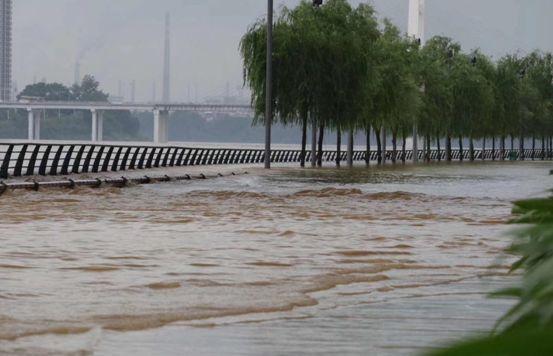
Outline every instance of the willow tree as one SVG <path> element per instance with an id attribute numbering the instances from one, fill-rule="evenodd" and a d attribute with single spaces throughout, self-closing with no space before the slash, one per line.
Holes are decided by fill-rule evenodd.
<path id="1" fill-rule="evenodd" d="M 295 124 L 299 122 L 302 126 L 302 141 L 301 166 L 305 165 L 308 116 L 316 110 L 315 105 L 317 78 L 320 69 L 318 65 L 322 56 L 319 30 L 314 17 L 314 8 L 303 1 L 299 6 L 292 10 L 284 8 L 275 22 L 274 28 L 273 65 L 274 74 L 273 85 L 273 108 L 275 115 L 282 124 Z M 251 90 L 252 96 L 252 104 L 255 114 L 254 123 L 258 123 L 265 113 L 266 65 L 266 19 L 262 19 L 253 24 L 242 38 L 240 48 L 244 66 L 244 80 Z"/>
<path id="2" fill-rule="evenodd" d="M 451 162 L 452 137 L 454 129 L 453 116 L 453 96 L 452 69 L 455 63 L 456 55 L 462 51 L 460 45 L 451 39 L 446 37 L 436 36 L 429 40 L 421 51 L 421 65 L 420 70 L 424 88 L 423 103 L 418 125 L 422 134 L 426 136 L 428 145 L 429 137 L 435 135 L 438 142 L 441 136 L 445 136 L 446 140 L 446 159 Z"/>
<path id="3" fill-rule="evenodd" d="M 377 43 L 379 58 L 378 64 L 379 84 L 375 97 L 375 114 L 381 118 L 380 123 L 391 132 L 393 149 L 392 162 L 395 163 L 397 159 L 397 149 L 398 135 L 402 136 L 402 159 L 405 160 L 405 142 L 408 135 L 408 131 L 413 125 L 413 119 L 417 114 L 420 101 L 419 89 L 415 78 L 414 67 L 417 63 L 417 44 L 409 38 L 402 37 L 398 28 L 389 21 L 385 19 L 383 33 Z"/>
<path id="4" fill-rule="evenodd" d="M 514 136 L 516 135 L 518 124 L 518 114 L 520 110 L 520 95 L 521 91 L 520 74 L 520 66 L 518 58 L 514 56 L 505 56 L 499 60 L 497 65 L 496 82 L 496 91 L 497 89 L 496 104 L 497 108 L 496 111 L 498 115 L 495 120 L 495 127 L 497 132 L 500 136 L 501 161 L 506 157 L 506 137 L 510 135 L 511 143 L 511 149 L 513 149 L 514 141 Z"/>
<path id="5" fill-rule="evenodd" d="M 453 86 L 453 107 L 455 126 L 461 145 L 464 136 L 469 138 L 469 144 L 470 160 L 474 162 L 475 156 L 474 143 L 474 139 L 481 136 L 479 131 L 481 123 L 487 121 L 492 112 L 494 104 L 494 95 L 493 90 L 490 84 L 475 65 L 473 57 L 464 54 L 458 55 L 453 70 L 452 82 Z"/>
<path id="6" fill-rule="evenodd" d="M 531 108 L 532 114 L 529 121 L 526 124 L 528 134 L 532 136 L 532 157 L 535 157 L 536 143 L 536 137 L 539 137 L 542 143 L 542 149 L 545 149 L 545 138 L 553 112 L 553 60 L 551 54 L 545 55 L 539 52 L 533 52 L 524 59 L 526 71 L 526 77 L 533 89 L 534 98 Z"/>
<path id="7" fill-rule="evenodd" d="M 481 159 L 484 160 L 485 158 L 486 145 L 488 136 L 492 138 L 492 156 L 495 157 L 495 149 L 496 145 L 495 136 L 495 117 L 498 115 L 496 102 L 498 99 L 498 91 L 496 81 L 496 67 L 489 57 L 485 56 L 480 50 L 476 50 L 471 53 L 471 63 L 480 77 L 480 84 L 486 87 L 487 98 L 481 98 L 487 100 L 485 106 L 474 124 L 473 129 L 477 137 L 482 140 L 482 154 Z"/>
<path id="8" fill-rule="evenodd" d="M 322 148 L 325 127 L 340 130 L 344 128 L 352 129 L 359 112 L 362 98 L 358 94 L 364 85 L 367 74 L 367 49 L 378 35 L 377 24 L 372 7 L 362 4 L 354 10 L 346 0 L 327 0 L 323 6 L 315 9 L 309 1 L 303 1 L 293 9 L 283 8 L 274 26 L 274 110 L 283 124 L 302 123 L 302 167 L 305 160 L 306 137 L 308 118 L 319 128 L 318 163 L 322 164 Z M 242 39 L 240 49 L 244 62 L 246 82 L 252 91 L 252 100 L 257 120 L 264 112 L 266 50 L 265 46 L 266 34 L 266 20 L 260 20 L 250 27 Z"/>
<path id="9" fill-rule="evenodd" d="M 341 132 L 345 129 L 348 133 L 348 165 L 352 165 L 353 149 L 353 134 L 356 129 L 364 104 L 364 98 L 360 95 L 370 83 L 366 82 L 374 70 L 373 59 L 374 42 L 380 37 L 373 7 L 361 3 L 357 8 L 353 9 L 346 0 L 329 0 L 321 7 L 318 19 L 322 27 L 322 32 L 325 39 L 324 48 L 324 80 L 321 86 L 319 113 L 321 120 L 321 124 L 337 131 L 338 151 L 340 151 Z M 338 152 L 336 165 L 340 165 L 340 152 Z"/>

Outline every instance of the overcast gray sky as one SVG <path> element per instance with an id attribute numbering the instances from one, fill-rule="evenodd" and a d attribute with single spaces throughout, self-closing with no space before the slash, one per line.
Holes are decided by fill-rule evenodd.
<path id="1" fill-rule="evenodd" d="M 164 21 L 165 12 L 170 12 L 172 17 L 172 99 L 178 101 L 195 100 L 197 90 L 198 98 L 224 94 L 228 83 L 233 94 L 241 84 L 242 67 L 237 48 L 240 37 L 251 23 L 266 13 L 266 0 L 14 0 L 14 77 L 20 89 L 35 78 L 72 84 L 76 59 L 81 58 L 81 72 L 94 74 L 105 89 L 113 94 L 117 94 L 119 80 L 123 81 L 128 96 L 128 82 L 135 79 L 137 100 L 144 101 L 152 99 L 152 83 L 156 80 L 159 96 L 161 86 Z M 536 48 L 553 51 L 553 26 L 549 21 L 553 8 L 553 0 L 427 0 L 427 37 L 438 34 L 454 37 L 467 49 L 478 47 L 497 58 L 507 52 L 526 51 Z M 389 17 L 405 31 L 406 27 L 408 0 L 373 0 L 368 2 L 373 4 L 381 17 Z M 298 4 L 300 0 L 275 0 L 275 7 Z M 352 5 L 363 1 L 351 0 Z"/>

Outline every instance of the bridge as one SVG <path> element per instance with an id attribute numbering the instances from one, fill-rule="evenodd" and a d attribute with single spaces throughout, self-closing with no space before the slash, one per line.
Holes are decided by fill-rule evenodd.
<path id="1" fill-rule="evenodd" d="M 224 113 L 233 116 L 253 116 L 253 109 L 247 105 L 204 104 L 186 103 L 120 103 L 98 102 L 4 102 L 0 104 L 0 109 L 26 110 L 28 117 L 28 140 L 32 141 L 36 141 L 40 140 L 40 127 L 41 115 L 47 110 L 78 110 L 91 112 L 92 117 L 91 126 L 91 142 L 99 142 L 103 141 L 103 113 L 107 111 L 148 111 L 153 113 L 154 119 L 153 131 L 154 143 L 161 144 L 168 142 L 168 124 L 170 112 L 181 111 L 187 111 L 205 113 Z"/>

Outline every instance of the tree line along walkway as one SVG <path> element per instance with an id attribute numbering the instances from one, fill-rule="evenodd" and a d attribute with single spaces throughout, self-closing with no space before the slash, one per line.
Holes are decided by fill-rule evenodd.
<path id="1" fill-rule="evenodd" d="M 27 176 L 51 176 L 88 173 L 113 172 L 168 167 L 250 164 L 248 165 L 264 164 L 264 149 L 228 148 L 208 148 L 169 146 L 164 146 L 74 143 L 67 144 L 41 143 L 0 143 L 0 179 Z M 489 149 L 485 150 L 475 149 L 473 160 L 552 160 L 553 151 L 546 149 Z M 353 161 L 371 163 L 381 160 L 385 162 L 404 162 L 414 159 L 412 150 L 386 151 L 385 156 L 374 150 L 355 150 L 353 154 Z M 299 163 L 302 159 L 302 150 L 272 150 L 271 161 L 274 163 Z M 446 150 L 419 151 L 419 161 L 446 161 Z M 452 149 L 452 160 L 470 160 L 471 153 L 469 149 L 464 150 Z M 339 152 L 326 150 L 320 153 L 320 162 L 332 162 L 337 160 Z M 347 151 L 342 151 L 340 155 L 342 161 L 347 161 Z M 306 151 L 305 162 L 311 161 L 311 151 Z"/>

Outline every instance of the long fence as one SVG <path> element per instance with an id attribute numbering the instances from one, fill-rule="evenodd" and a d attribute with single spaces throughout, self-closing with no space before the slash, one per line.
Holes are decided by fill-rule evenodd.
<path id="1" fill-rule="evenodd" d="M 261 164 L 264 160 L 264 151 L 260 149 L 218 148 L 201 148 L 170 146 L 161 147 L 129 145 L 74 144 L 20 143 L 0 143 L 0 178 L 42 175 L 51 176 L 85 173 L 111 172 L 166 167 L 244 164 Z M 475 149 L 473 159 L 480 160 L 525 159 L 543 160 L 552 158 L 552 151 L 538 149 L 512 150 L 485 150 Z M 276 150 L 272 152 L 271 161 L 275 163 L 296 163 L 301 161 L 301 150 Z M 430 152 L 419 151 L 419 160 L 446 160 L 446 150 L 431 150 Z M 354 151 L 353 161 L 377 161 L 378 151 L 369 151 L 367 160 L 367 151 Z M 470 160 L 470 150 L 452 150 L 453 160 Z M 404 152 L 400 150 L 394 154 L 397 161 L 412 159 L 413 152 L 409 150 Z M 322 162 L 336 161 L 337 151 L 323 151 Z M 391 161 L 394 157 L 393 151 L 386 151 L 386 160 Z M 305 160 L 310 162 L 311 152 L 307 151 Z M 347 153 L 341 151 L 341 159 L 345 161 Z"/>

